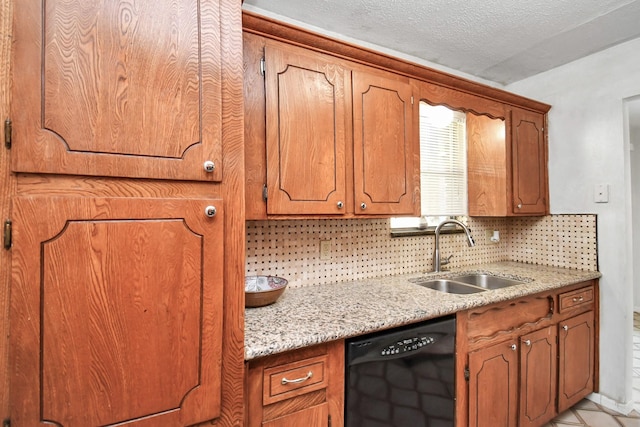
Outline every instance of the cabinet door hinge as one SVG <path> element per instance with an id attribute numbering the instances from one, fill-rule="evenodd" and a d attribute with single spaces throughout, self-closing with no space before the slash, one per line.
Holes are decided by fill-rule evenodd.
<path id="1" fill-rule="evenodd" d="M 6 419 L 2 421 L 4 422 L 3 423 L 2 426 L 5 427 L 10 427 L 11 425 L 10 419 Z"/>
<path id="2" fill-rule="evenodd" d="M 267 184 L 263 185 L 262 193 L 262 197 L 265 202 L 266 202 L 268 198 L 268 194 L 267 185 L 265 185 Z"/>
<path id="3" fill-rule="evenodd" d="M 12 244 L 12 224 L 11 220 L 6 220 L 4 224 L 3 239 L 3 244 L 4 248 L 8 250 L 11 248 Z"/>
<path id="4" fill-rule="evenodd" d="M 5 147 L 10 150 L 12 143 L 12 122 L 10 119 L 6 119 L 4 123 L 4 139 Z"/>
<path id="5" fill-rule="evenodd" d="M 265 57 L 262 57 L 260 60 L 260 72 L 262 76 L 266 76 L 265 75 L 266 70 Z"/>
<path id="6" fill-rule="evenodd" d="M 414 105 L 414 98 L 415 97 L 411 96 L 411 104 Z"/>
<path id="7" fill-rule="evenodd" d="M 467 365 L 464 369 L 464 377 L 466 381 L 469 381 L 470 377 L 470 371 Z"/>
<path id="8" fill-rule="evenodd" d="M 332 423 L 331 414 L 329 414 L 328 417 L 328 427 L 332 427 Z"/>

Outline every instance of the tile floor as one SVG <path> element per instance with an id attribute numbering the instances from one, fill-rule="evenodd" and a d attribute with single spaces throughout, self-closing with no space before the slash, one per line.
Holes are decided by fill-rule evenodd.
<path id="1" fill-rule="evenodd" d="M 580 402 L 572 408 L 561 414 L 544 427 L 640 427 L 640 313 L 634 313 L 634 321 L 633 344 L 634 353 L 633 364 L 633 394 L 635 410 L 627 416 L 623 416 L 604 408 L 586 399 Z"/>

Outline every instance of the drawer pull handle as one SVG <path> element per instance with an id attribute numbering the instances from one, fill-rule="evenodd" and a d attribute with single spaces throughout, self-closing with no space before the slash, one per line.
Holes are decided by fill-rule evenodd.
<path id="1" fill-rule="evenodd" d="M 296 379 L 290 380 L 285 377 L 282 378 L 281 383 L 282 385 L 293 384 L 298 384 L 308 380 L 312 378 L 314 372 L 310 371 L 309 371 L 305 377 L 298 378 Z"/>
<path id="2" fill-rule="evenodd" d="M 582 302 L 584 300 L 584 296 L 580 296 L 578 297 L 573 297 L 572 301 L 575 302 Z"/>

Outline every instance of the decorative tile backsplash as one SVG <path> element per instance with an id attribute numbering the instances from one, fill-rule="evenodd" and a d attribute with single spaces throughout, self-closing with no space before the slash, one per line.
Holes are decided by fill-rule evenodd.
<path id="1" fill-rule="evenodd" d="M 260 274 L 286 277 L 292 287 L 299 287 L 355 280 L 392 275 L 431 271 L 434 246 L 434 235 L 391 238 L 388 219 L 332 219 L 326 220 L 294 220 L 250 221 L 246 222 L 246 275 Z M 468 218 L 468 225 L 476 242 L 474 247 L 469 248 L 463 234 L 441 234 L 440 239 L 441 259 L 453 254 L 450 267 L 455 268 L 484 263 L 511 260 L 529 263 L 593 271 L 597 270 L 596 215 L 553 215 L 539 218 Z M 491 244 L 486 237 L 487 231 L 500 231 L 500 242 Z M 329 259 L 321 258 L 320 247 L 323 240 L 330 245 Z"/>

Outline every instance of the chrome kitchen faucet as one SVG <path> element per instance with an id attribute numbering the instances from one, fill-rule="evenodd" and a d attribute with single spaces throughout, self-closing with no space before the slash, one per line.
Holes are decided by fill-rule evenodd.
<path id="1" fill-rule="evenodd" d="M 468 242 L 469 247 L 473 247 L 475 243 L 469 229 L 461 222 L 457 220 L 453 219 L 448 219 L 443 221 L 436 227 L 435 232 L 435 245 L 433 257 L 433 262 L 434 272 L 441 272 L 441 263 L 439 249 L 439 241 L 440 231 L 443 225 L 450 223 L 456 224 L 460 226 L 465 232 L 467 236 Z M 448 263 L 451 257 L 449 257 L 445 263 Z"/>

